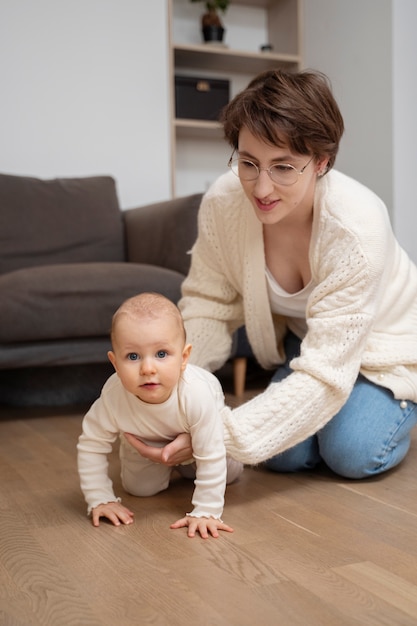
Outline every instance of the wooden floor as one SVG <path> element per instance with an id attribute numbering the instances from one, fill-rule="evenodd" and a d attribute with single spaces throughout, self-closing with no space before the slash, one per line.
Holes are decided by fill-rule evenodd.
<path id="1" fill-rule="evenodd" d="M 78 483 L 75 446 L 81 429 L 81 410 L 2 410 L 0 418 L 0 626 L 178 626 L 329 626 L 357 625 L 394 626 L 417 625 L 417 432 L 408 457 L 399 468 L 382 477 L 359 482 L 344 480 L 324 470 L 292 475 L 277 475 L 260 468 L 246 468 L 242 480 L 227 488 L 224 518 L 236 531 L 232 534 L 223 533 L 219 539 L 187 538 L 185 530 L 170 530 L 169 525 L 189 508 L 193 483 L 177 478 L 166 492 L 151 498 L 123 497 L 124 502 L 135 511 L 136 520 L 133 526 L 115 528 L 106 522 L 94 529 L 86 516 L 85 506 Z M 109 469 L 119 492 L 118 458 L 112 453 Z"/>

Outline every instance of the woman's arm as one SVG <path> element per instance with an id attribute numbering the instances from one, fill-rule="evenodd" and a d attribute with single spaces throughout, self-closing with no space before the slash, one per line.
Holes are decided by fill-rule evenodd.
<path id="1" fill-rule="evenodd" d="M 216 371 L 224 364 L 231 352 L 233 332 L 244 323 L 244 318 L 242 297 L 244 235 L 246 222 L 241 200 L 242 190 L 239 195 L 240 202 L 236 200 L 235 180 L 229 181 L 227 175 L 218 180 L 204 197 L 201 204 L 198 217 L 198 237 L 192 249 L 191 266 L 188 274 L 182 285 L 182 297 L 179 304 L 187 332 L 187 339 L 193 346 L 191 362 L 211 371 Z"/>

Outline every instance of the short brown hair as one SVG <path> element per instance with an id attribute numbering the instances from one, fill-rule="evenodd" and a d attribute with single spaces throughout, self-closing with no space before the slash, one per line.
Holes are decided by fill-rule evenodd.
<path id="1" fill-rule="evenodd" d="M 293 73 L 280 70 L 267 70 L 255 77 L 244 90 L 234 97 L 222 112 L 221 120 L 223 124 L 225 137 L 233 148 L 237 149 L 240 130 L 245 127 L 254 135 L 272 145 L 289 147 L 291 151 L 300 154 L 311 154 L 317 159 L 324 157 L 329 157 L 327 170 L 333 166 L 344 129 L 343 119 L 332 92 L 329 79 L 321 72 L 309 70 Z"/>

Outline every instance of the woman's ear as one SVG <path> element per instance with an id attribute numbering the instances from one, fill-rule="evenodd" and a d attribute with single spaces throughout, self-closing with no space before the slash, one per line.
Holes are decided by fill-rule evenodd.
<path id="1" fill-rule="evenodd" d="M 327 171 L 329 161 L 329 157 L 323 157 L 318 161 L 316 163 L 316 169 L 317 175 L 318 177 L 322 177 Z"/>

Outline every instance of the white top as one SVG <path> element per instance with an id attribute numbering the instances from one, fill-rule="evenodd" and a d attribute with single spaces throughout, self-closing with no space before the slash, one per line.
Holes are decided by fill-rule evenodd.
<path id="1" fill-rule="evenodd" d="M 108 473 L 107 456 L 118 436 L 126 432 L 131 433 L 150 443 L 165 444 L 173 440 L 179 433 L 186 432 L 191 434 L 194 458 L 196 465 L 196 480 L 192 503 L 195 509 L 189 514 L 198 517 L 208 517 L 221 518 L 223 510 L 226 484 L 226 461 L 221 410 L 224 406 L 224 395 L 218 379 L 212 374 L 194 365 L 188 364 L 178 384 L 167 401 L 161 404 L 146 403 L 124 389 L 117 374 L 113 374 L 104 385 L 101 394 L 84 417 L 82 431 L 78 444 L 78 467 L 82 490 L 88 505 L 88 513 L 99 504 L 117 500 Z"/>
<path id="2" fill-rule="evenodd" d="M 417 269 L 400 246 L 393 233 L 385 205 L 371 190 L 340 172 L 333 170 L 317 181 L 309 259 L 314 287 L 308 299 L 306 309 L 307 332 L 302 342 L 300 356 L 291 361 L 292 373 L 282 382 L 270 385 L 263 393 L 232 411 L 226 407 L 223 412 L 226 448 L 230 456 L 246 463 L 256 464 L 304 440 L 324 426 L 344 405 L 360 372 L 371 381 L 392 390 L 395 398 L 417 401 Z M 231 354 L 232 332 L 244 323 L 254 353 L 260 364 L 267 369 L 276 367 L 284 361 L 283 340 L 288 326 L 286 317 L 272 314 L 265 274 L 265 256 L 262 226 L 238 179 L 230 172 L 218 179 L 204 196 L 199 212 L 198 238 L 193 247 L 191 269 L 182 286 L 183 297 L 179 303 L 185 322 L 188 339 L 193 346 L 191 361 L 212 371 L 217 370 Z"/>
<path id="3" fill-rule="evenodd" d="M 272 313 L 287 317 L 288 328 L 301 339 L 304 337 L 307 331 L 306 314 L 307 301 L 313 289 L 313 282 L 311 281 L 301 290 L 295 293 L 289 293 L 282 288 L 273 276 L 266 266 L 266 273 L 268 293 Z"/>

